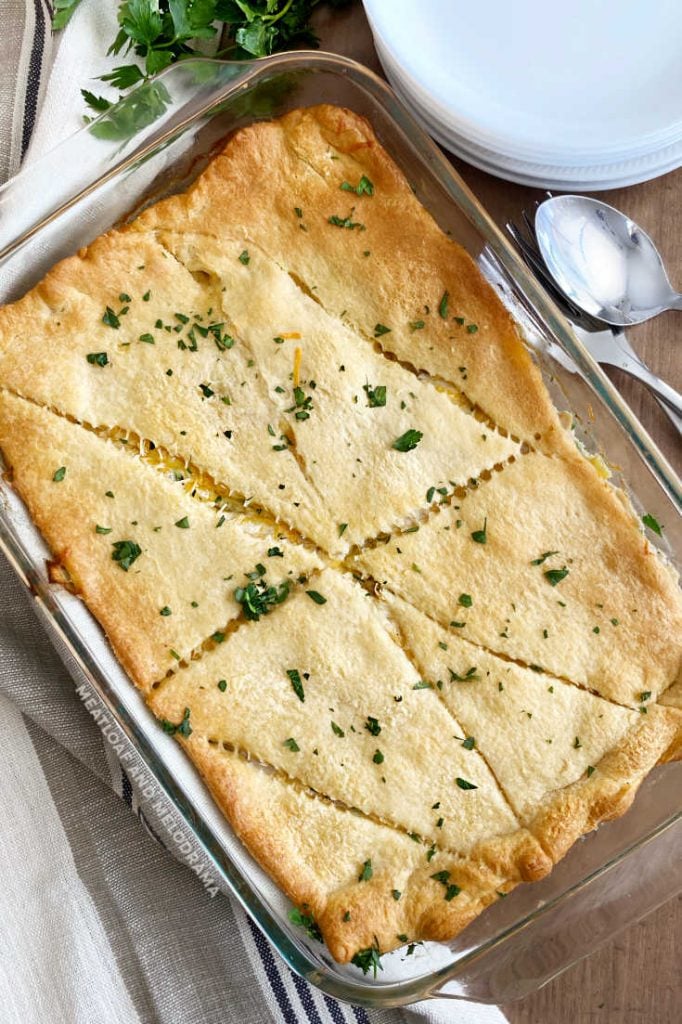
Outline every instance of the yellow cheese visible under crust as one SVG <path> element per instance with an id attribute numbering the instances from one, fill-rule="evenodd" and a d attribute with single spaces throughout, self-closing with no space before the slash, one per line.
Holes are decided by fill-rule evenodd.
<path id="1" fill-rule="evenodd" d="M 292 581 L 319 566 L 319 559 L 305 548 L 292 545 L 256 523 L 226 517 L 219 528 L 220 512 L 191 498 L 182 488 L 135 456 L 79 426 L 5 392 L 0 392 L 0 446 L 15 485 L 60 564 L 68 571 L 75 587 L 101 622 L 120 660 L 143 691 L 241 613 L 233 594 L 257 563 L 266 563 L 270 582 Z M 130 540 L 142 550 L 126 571 L 113 558 L 116 543 Z M 285 557 L 268 558 L 268 549 L 277 546 Z M 54 474 L 63 469 L 63 480 L 54 480 Z"/>
<path id="2" fill-rule="evenodd" d="M 446 626 L 455 621 L 457 634 L 488 649 L 571 680 L 625 706 L 639 706 L 643 692 L 654 698 L 678 676 L 682 647 L 682 613 L 674 579 L 651 548 L 611 487 L 580 456 L 568 461 L 529 453 L 433 516 L 415 533 L 394 537 L 386 544 L 360 553 L 357 567 Z M 462 607 L 458 599 L 462 592 L 472 596 L 471 608 Z M 485 528 L 487 543 L 477 543 L 472 536 Z M 553 584 L 548 572 L 569 572 Z"/>

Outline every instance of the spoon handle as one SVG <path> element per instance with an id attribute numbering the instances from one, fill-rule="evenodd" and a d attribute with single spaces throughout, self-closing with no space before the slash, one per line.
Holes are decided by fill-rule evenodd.
<path id="1" fill-rule="evenodd" d="M 667 408 L 675 414 L 678 430 L 682 419 L 682 395 L 655 374 L 643 363 L 639 360 L 631 357 L 625 357 L 616 364 L 625 372 L 641 381 L 658 397 Z"/>

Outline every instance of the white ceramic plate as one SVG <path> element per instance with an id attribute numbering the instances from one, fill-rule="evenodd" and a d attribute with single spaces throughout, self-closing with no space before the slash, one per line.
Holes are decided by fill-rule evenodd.
<path id="1" fill-rule="evenodd" d="M 576 0 L 558 5 L 539 0 L 478 0 L 363 0 L 374 32 L 401 71 L 410 91 L 428 103 L 435 121 L 471 142 L 524 161 L 561 166 L 611 164 L 660 151 L 682 141 L 682 3 L 678 0 Z"/>
<path id="2" fill-rule="evenodd" d="M 442 146 L 461 158 L 487 172 L 511 181 L 535 187 L 567 191 L 595 191 L 627 186 L 645 181 L 674 169 L 682 164 L 682 140 L 654 153 L 605 164 L 592 164 L 588 166 L 568 166 L 512 159 L 486 147 L 481 146 L 454 132 L 437 119 L 430 107 L 407 85 L 401 71 L 386 52 L 379 38 L 375 37 L 378 53 L 388 78 L 397 93 L 416 118 Z"/>

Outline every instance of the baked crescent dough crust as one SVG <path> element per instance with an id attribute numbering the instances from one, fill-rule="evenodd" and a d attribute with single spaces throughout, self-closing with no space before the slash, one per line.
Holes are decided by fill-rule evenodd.
<path id="1" fill-rule="evenodd" d="M 8 472 L 71 585 L 98 618 L 124 667 L 165 729 L 176 734 L 242 841 L 325 939 L 334 957 L 367 969 L 381 952 L 422 939 L 448 940 L 517 884 L 542 878 L 581 835 L 627 809 L 647 771 L 679 753 L 682 738 L 680 682 L 682 604 L 674 575 L 640 530 L 629 504 L 579 452 L 564 428 L 514 324 L 468 254 L 440 231 L 363 119 L 347 110 L 321 105 L 239 131 L 186 193 L 165 200 L 57 266 L 22 300 L 0 311 L 0 446 Z"/>

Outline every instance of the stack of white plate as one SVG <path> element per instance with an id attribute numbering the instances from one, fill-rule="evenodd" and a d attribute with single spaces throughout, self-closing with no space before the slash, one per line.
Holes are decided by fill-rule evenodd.
<path id="1" fill-rule="evenodd" d="M 572 0 L 566 4 L 547 0 L 364 0 L 377 50 L 388 78 L 403 102 L 439 143 L 456 155 L 490 173 L 523 184 L 566 191 L 607 189 L 645 181 L 682 165 L 682 0 Z"/>

